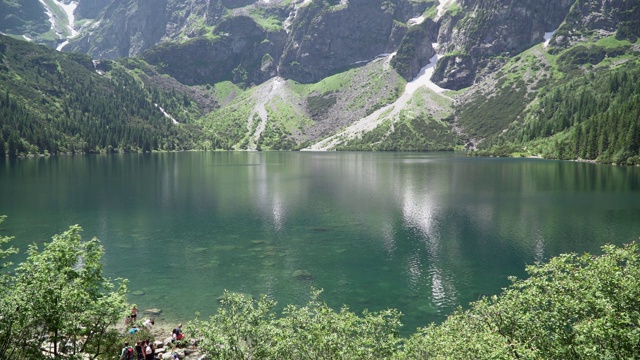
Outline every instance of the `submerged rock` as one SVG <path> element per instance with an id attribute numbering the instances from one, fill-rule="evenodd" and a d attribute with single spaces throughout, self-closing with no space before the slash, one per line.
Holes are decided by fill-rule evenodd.
<path id="1" fill-rule="evenodd" d="M 293 277 L 298 280 L 313 280 L 314 276 L 309 273 L 308 271 L 304 270 L 297 270 L 293 273 Z"/>
<path id="2" fill-rule="evenodd" d="M 144 315 L 145 314 L 152 315 L 160 315 L 162 312 L 162 310 L 158 308 L 152 308 L 143 310 Z"/>

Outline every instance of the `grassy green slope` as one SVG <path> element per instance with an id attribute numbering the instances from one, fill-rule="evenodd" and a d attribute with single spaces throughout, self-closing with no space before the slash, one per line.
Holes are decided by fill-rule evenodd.
<path id="1" fill-rule="evenodd" d="M 215 89 L 217 98 L 223 99 L 223 106 L 210 113 L 200 121 L 205 133 L 206 146 L 211 149 L 242 150 L 250 149 L 275 150 L 293 150 L 306 140 L 305 128 L 313 123 L 299 104 L 303 101 L 299 95 L 291 89 L 292 84 L 279 80 L 272 80 L 247 90 L 243 90 L 229 82 L 217 83 Z M 263 129 L 258 138 L 254 138 L 259 125 L 263 120 L 261 116 L 262 108 L 267 119 Z M 273 84 L 280 81 L 279 87 Z"/>

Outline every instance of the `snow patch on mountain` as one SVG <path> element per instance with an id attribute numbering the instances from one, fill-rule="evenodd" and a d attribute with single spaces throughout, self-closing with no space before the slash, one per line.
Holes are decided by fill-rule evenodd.
<path id="1" fill-rule="evenodd" d="M 75 20 L 74 12 L 77 7 L 78 3 L 73 1 L 66 4 L 61 1 L 57 0 L 52 0 L 56 5 L 63 10 L 67 18 L 67 22 L 68 36 L 66 36 L 65 40 L 56 47 L 56 50 L 60 51 L 65 46 L 68 44 L 70 39 L 74 37 L 78 34 L 74 26 Z"/>
<path id="2" fill-rule="evenodd" d="M 442 88 L 430 80 L 435 70 L 437 63 L 442 56 L 436 53 L 430 60 L 429 64 L 421 69 L 421 70 L 414 80 L 408 83 L 405 92 L 410 92 L 413 94 L 419 87 L 424 86 L 438 93 L 443 93 L 447 89 Z"/>
<path id="3" fill-rule="evenodd" d="M 162 113 L 165 117 L 170 119 L 174 125 L 176 125 L 180 123 L 172 116 L 168 113 L 161 107 L 157 104 L 154 104 Z"/>
<path id="4" fill-rule="evenodd" d="M 71 38 L 77 35 L 78 33 L 74 27 L 75 22 L 75 18 L 74 13 L 78 5 L 78 2 L 72 1 L 66 4 L 61 1 L 57 0 L 53 0 L 54 3 L 62 9 L 65 13 L 67 17 L 68 22 L 67 27 L 69 29 L 70 35 L 69 37 Z"/>
<path id="5" fill-rule="evenodd" d="M 39 1 L 43 6 L 47 15 L 49 21 L 51 25 L 51 28 L 54 29 L 56 28 L 56 23 L 54 14 L 49 7 L 47 3 L 43 0 L 39 0 Z"/>
<path id="6" fill-rule="evenodd" d="M 423 23 L 426 18 L 424 15 L 421 15 L 421 16 L 414 18 L 408 20 L 407 23 L 408 26 L 418 25 Z"/>
<path id="7" fill-rule="evenodd" d="M 64 41 L 57 46 L 56 49 L 60 50 L 68 43 L 71 38 L 75 37 L 78 33 L 74 27 L 75 19 L 74 12 L 77 7 L 78 3 L 77 1 L 72 1 L 66 4 L 59 0 L 52 0 L 53 4 L 58 7 L 58 11 L 54 11 L 49 3 L 44 0 L 39 0 L 44 8 L 52 28 L 55 32 L 57 38 L 64 39 Z M 67 19 L 62 19 L 57 15 L 61 10 L 66 18 Z M 66 22 L 66 30 L 62 27 Z"/>
<path id="8" fill-rule="evenodd" d="M 553 32 L 546 32 L 544 35 L 544 42 L 543 47 L 547 48 L 552 38 L 556 31 L 551 31 Z"/>

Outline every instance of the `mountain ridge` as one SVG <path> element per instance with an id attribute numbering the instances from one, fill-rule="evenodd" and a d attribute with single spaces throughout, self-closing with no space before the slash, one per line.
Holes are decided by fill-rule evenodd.
<path id="1" fill-rule="evenodd" d="M 505 0 L 476 1 L 380 0 L 343 0 L 255 1 L 235 2 L 195 0 L 187 2 L 134 0 L 78 1 L 75 13 L 79 18 L 72 27 L 81 33 L 62 48 L 116 57 L 137 54 L 138 60 L 119 60 L 132 75 L 197 103 L 199 115 L 188 122 L 203 129 L 204 137 L 195 148 L 250 149 L 280 149 L 423 150 L 475 148 L 491 154 L 490 148 L 500 145 L 501 134 L 525 125 L 545 92 L 563 85 L 567 75 L 578 78 L 622 66 L 633 73 L 633 63 L 638 62 L 637 23 L 640 14 L 636 0 L 571 0 L 515 3 Z M 104 32 L 118 24 L 127 30 L 108 40 Z M 422 85 L 417 96 L 406 96 L 407 82 Z M 515 144 L 511 138 L 509 148 L 531 151 L 531 146 Z M 329 146 L 318 145 L 327 138 L 338 139 Z M 417 82 L 427 70 L 432 77 Z M 276 93 L 265 90 L 279 83 Z M 545 156 L 553 156 L 554 150 L 543 150 Z"/>

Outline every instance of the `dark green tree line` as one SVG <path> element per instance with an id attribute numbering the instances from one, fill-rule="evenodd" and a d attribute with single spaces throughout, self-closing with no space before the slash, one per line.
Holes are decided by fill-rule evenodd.
<path id="1" fill-rule="evenodd" d="M 61 54 L 39 46 L 0 36 L 0 90 L 2 94 L 0 101 L 0 156 L 6 153 L 12 156 L 30 154 L 85 153 L 123 151 L 141 151 L 191 149 L 198 146 L 200 132 L 197 126 L 186 124 L 175 124 L 163 114 L 158 104 L 182 115 L 192 103 L 185 94 L 144 85 L 122 67 L 113 66 L 108 74 L 101 76 L 95 72 L 90 57 L 78 54 Z"/>

